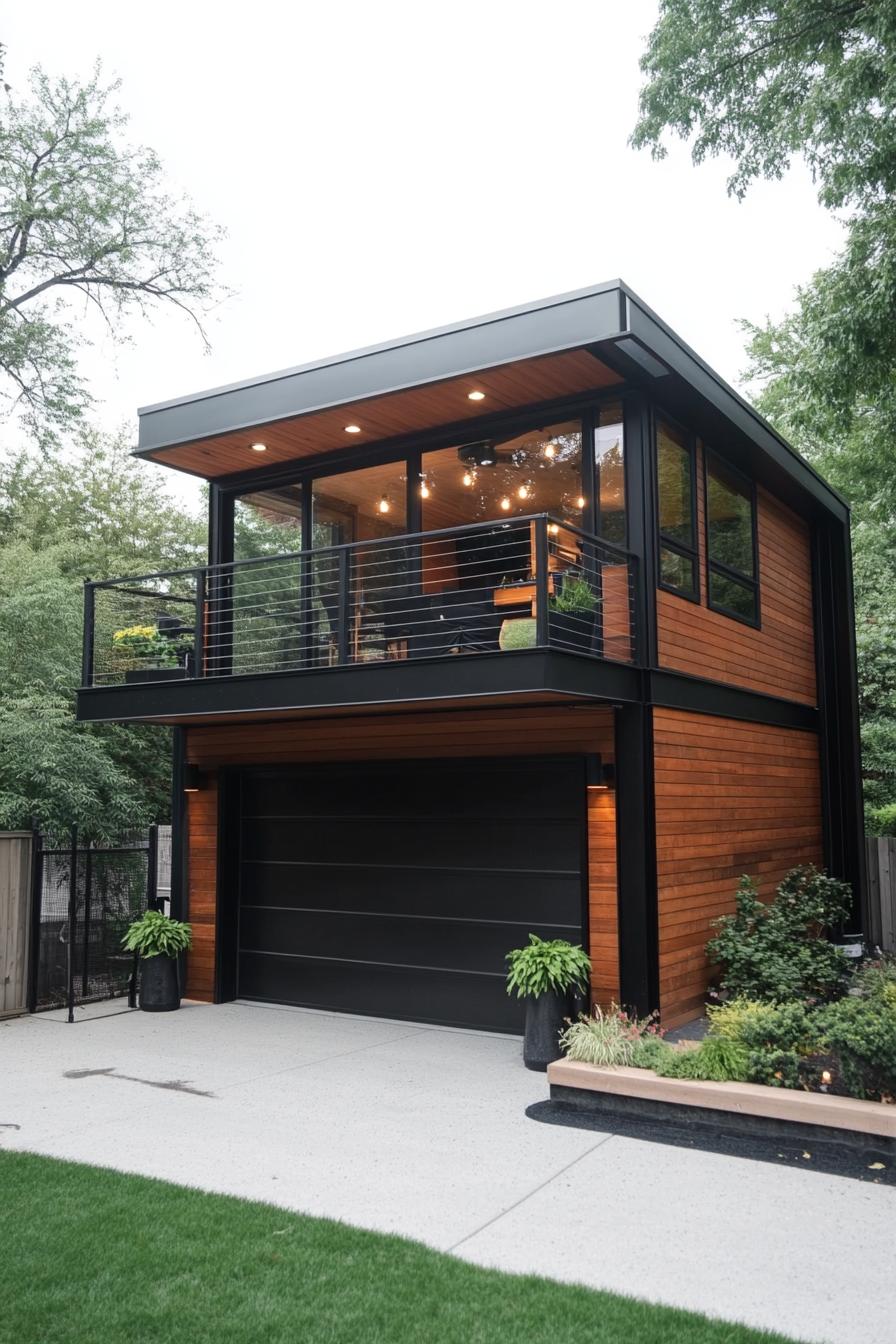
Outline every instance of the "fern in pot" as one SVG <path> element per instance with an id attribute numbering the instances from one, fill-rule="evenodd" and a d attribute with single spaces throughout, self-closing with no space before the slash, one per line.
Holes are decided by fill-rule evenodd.
<path id="1" fill-rule="evenodd" d="M 140 1009 L 152 1012 L 176 1010 L 180 1005 L 177 957 L 190 948 L 192 934 L 191 925 L 169 918 L 160 911 L 150 910 L 131 924 L 122 942 L 126 949 L 139 955 L 141 964 L 140 987 Z"/>
<path id="2" fill-rule="evenodd" d="M 507 981 L 507 992 L 526 999 L 526 1016 L 524 1046 L 524 1062 L 527 1068 L 545 1072 L 549 1063 L 560 1056 L 559 1040 L 566 1018 L 577 1009 L 574 998 L 581 998 L 590 983 L 591 963 L 583 948 L 563 940 L 544 940 L 530 933 L 528 946 L 510 951 L 506 958 L 510 965 Z"/>

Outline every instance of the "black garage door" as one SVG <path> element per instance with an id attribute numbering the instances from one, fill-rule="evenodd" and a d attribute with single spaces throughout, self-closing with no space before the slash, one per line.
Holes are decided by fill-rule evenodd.
<path id="1" fill-rule="evenodd" d="M 509 1031 L 522 1030 L 522 1007 L 504 991 L 505 952 L 526 942 L 529 933 L 583 941 L 584 764 L 580 759 L 532 759 L 379 763 L 289 771 L 246 771 L 241 779 L 240 870 L 237 993 L 242 997 L 373 1015 Z"/>

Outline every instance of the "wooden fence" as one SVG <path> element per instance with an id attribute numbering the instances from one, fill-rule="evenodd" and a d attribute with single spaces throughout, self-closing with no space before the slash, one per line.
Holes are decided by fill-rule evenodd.
<path id="1" fill-rule="evenodd" d="M 868 890 L 868 912 L 866 938 L 872 945 L 881 947 L 884 952 L 896 955 L 896 837 L 866 838 L 866 855 Z"/>
<path id="2" fill-rule="evenodd" d="M 0 1018 L 25 1012 L 27 999 L 27 984 L 32 836 L 30 832 L 1 832 L 0 837 Z"/>

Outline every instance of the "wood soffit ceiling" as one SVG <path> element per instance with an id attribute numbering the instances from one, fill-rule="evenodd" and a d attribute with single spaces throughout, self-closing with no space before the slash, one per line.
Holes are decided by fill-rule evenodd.
<path id="1" fill-rule="evenodd" d="M 256 428 L 243 429 L 151 452 L 150 459 L 209 479 L 296 460 L 326 452 L 356 447 L 493 413 L 612 387 L 624 380 L 585 348 L 570 351 L 528 359 L 496 368 L 274 422 Z M 470 401 L 467 394 L 476 389 L 486 394 L 482 400 Z M 266 452 L 253 452 L 250 445 L 258 441 L 266 444 Z M 345 426 L 358 423 L 362 433 L 347 434 Z"/>

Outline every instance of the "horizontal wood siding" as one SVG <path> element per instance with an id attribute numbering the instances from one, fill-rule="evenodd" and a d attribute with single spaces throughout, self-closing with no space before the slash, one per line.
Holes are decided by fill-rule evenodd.
<path id="1" fill-rule="evenodd" d="M 547 707 L 289 721 L 189 728 L 187 732 L 187 760 L 200 766 L 211 780 L 217 768 L 227 766 L 450 757 L 525 756 L 599 752 L 605 762 L 613 762 L 613 712 L 606 707 Z M 593 992 L 603 1003 L 619 996 L 617 917 L 615 792 L 609 790 L 588 790 L 588 854 L 589 936 L 593 965 Z M 188 796 L 189 835 L 190 917 L 196 923 L 188 989 L 193 997 L 211 997 L 213 990 L 217 794 L 212 787 Z"/>
<path id="2" fill-rule="evenodd" d="M 660 589 L 657 593 L 657 617 L 659 664 L 664 667 L 812 705 L 817 703 L 816 687 L 810 532 L 807 524 L 760 486 L 757 493 L 757 521 L 759 552 L 759 591 L 761 630 L 708 609 L 706 593 L 706 561 L 702 454 L 698 446 L 698 529 L 700 572 L 700 605 Z"/>
<path id="3" fill-rule="evenodd" d="M 186 794 L 186 821 L 188 852 L 188 877 L 189 919 L 193 932 L 192 948 L 188 955 L 186 997 L 203 1001 L 213 1001 L 215 985 L 215 939 L 216 925 L 218 798 L 217 782 L 213 773 L 207 776 L 200 791 Z"/>
<path id="4" fill-rule="evenodd" d="M 823 864 L 819 751 L 816 734 L 658 708 L 654 713 L 658 896 L 661 1013 L 664 1026 L 672 1026 L 700 1015 L 710 972 L 704 949 L 713 919 L 734 910 L 734 891 L 743 872 L 757 878 L 763 897 L 769 897 L 788 869 L 803 863 Z"/>

